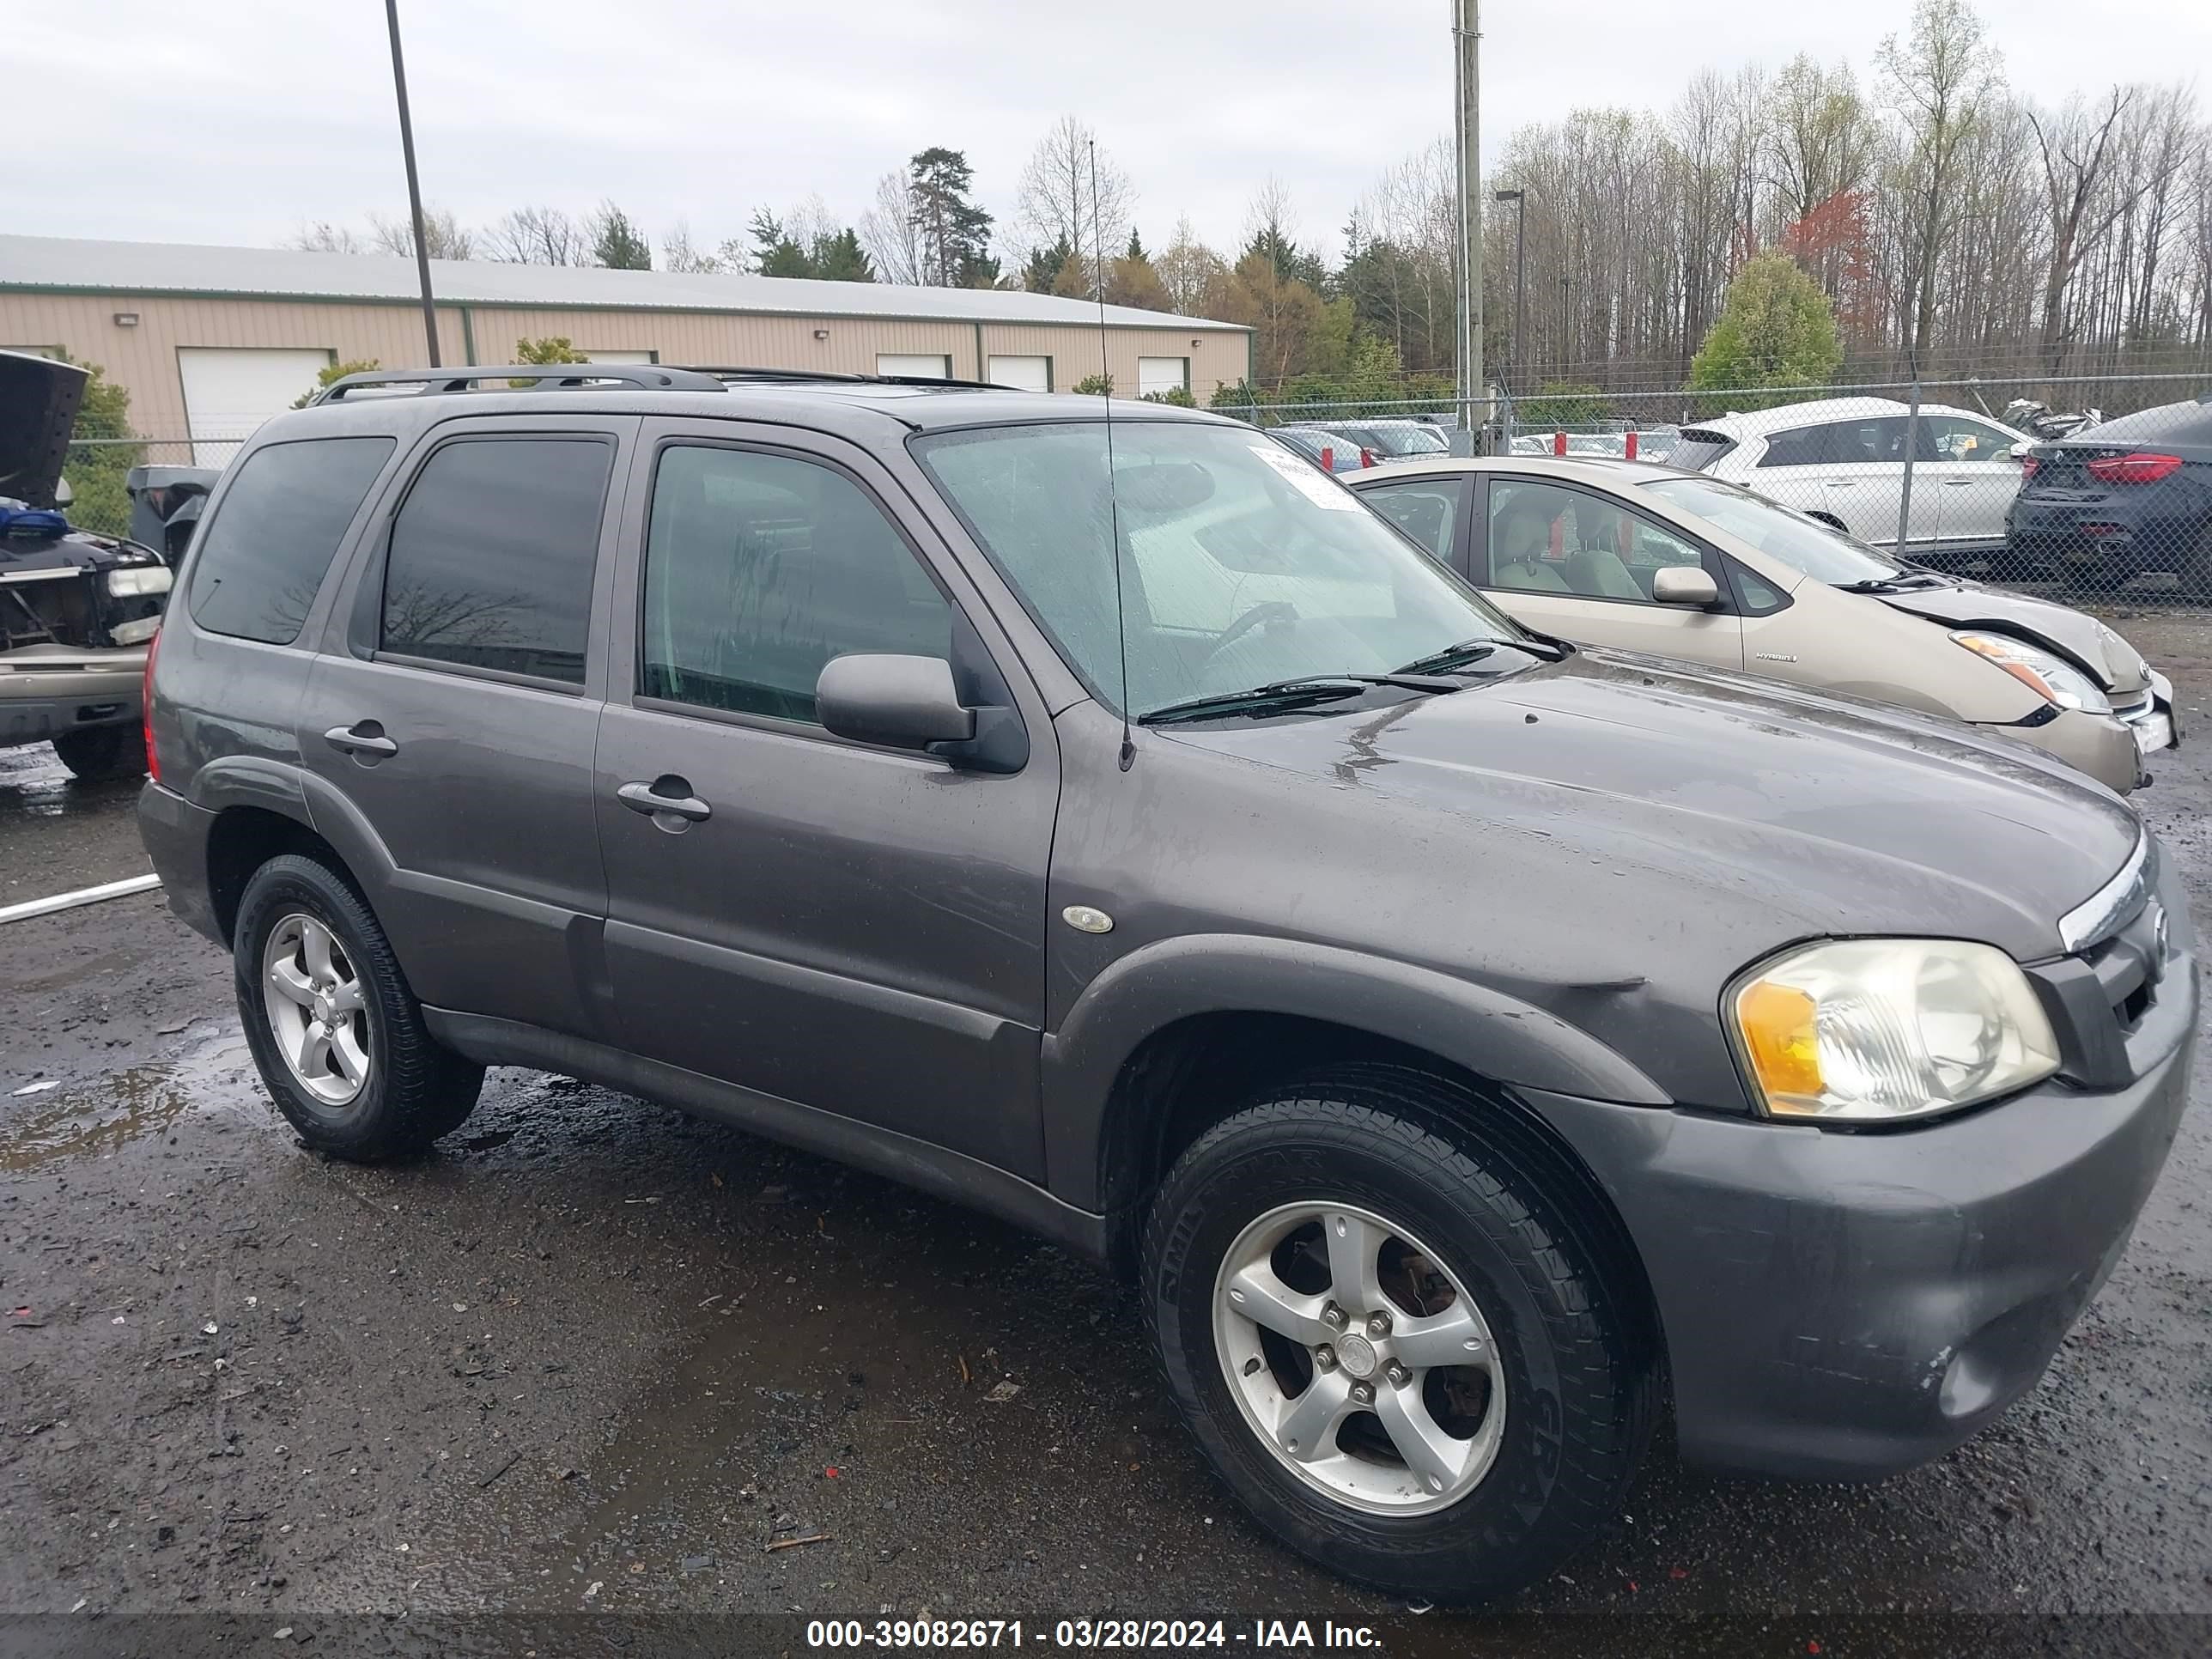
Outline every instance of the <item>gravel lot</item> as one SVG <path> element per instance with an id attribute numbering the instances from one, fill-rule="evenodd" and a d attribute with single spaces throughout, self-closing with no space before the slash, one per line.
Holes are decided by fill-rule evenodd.
<path id="1" fill-rule="evenodd" d="M 2212 1650 L 2212 1200 L 2211 1045 L 2200 1047 L 2192 1113 L 2126 1258 L 2034 1394 L 1990 1432 L 1935 1466 L 1870 1488 L 1764 1486 L 1682 1473 L 1662 1443 L 1625 1516 L 1601 1546 L 1512 1607 L 1479 1616 L 1419 1613 L 1348 1589 L 1278 1551 L 1231 1509 L 1169 1418 L 1129 1297 L 1079 1262 L 1007 1228 L 838 1167 L 569 1080 L 502 1070 L 462 1133 L 412 1167 L 359 1170 L 302 1153 L 252 1080 L 222 957 L 149 895 L 0 928 L 0 984 L 10 1028 L 0 1062 L 0 1651 L 177 1652 L 275 1640 L 398 1652 L 430 1630 L 461 1650 L 558 1652 L 647 1636 L 631 1652 L 804 1645 L 799 1624 L 726 1625 L 723 1615 L 1096 1617 L 1224 1617 L 1232 1648 L 1257 1617 L 1376 1626 L 1391 1651 L 1966 1651 L 2022 1634 L 2081 1652 Z M 0 753 L 0 903 L 141 872 L 130 788 L 85 788 L 39 749 Z M 2148 612 L 2113 620 L 2179 682 L 2193 739 L 2142 800 L 2186 870 L 2198 931 L 2212 935 L 2212 618 Z"/>

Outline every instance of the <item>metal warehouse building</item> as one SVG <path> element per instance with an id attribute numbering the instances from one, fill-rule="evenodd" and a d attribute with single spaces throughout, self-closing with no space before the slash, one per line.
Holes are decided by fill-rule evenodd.
<path id="1" fill-rule="evenodd" d="M 0 235 L 0 349 L 67 355 L 98 366 L 131 393 L 132 425 L 149 439 L 190 439 L 195 460 L 216 465 L 263 419 L 289 406 L 331 362 L 372 359 L 388 368 L 422 366 L 426 353 L 416 273 L 411 259 L 320 252 Z M 446 365 L 512 362 L 517 341 L 561 336 L 593 360 L 726 365 L 975 378 L 1038 390 L 1066 390 L 1102 367 L 1098 307 L 1091 302 L 1030 293 L 475 262 L 432 261 L 441 359 Z M 1203 404 L 1217 386 L 1249 374 L 1249 331 L 1239 325 L 1108 306 L 1103 355 L 1117 391 L 1140 395 L 1183 386 Z"/>

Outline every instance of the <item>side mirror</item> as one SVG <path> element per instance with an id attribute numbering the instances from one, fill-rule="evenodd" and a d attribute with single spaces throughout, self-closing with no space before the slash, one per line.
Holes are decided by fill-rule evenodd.
<path id="1" fill-rule="evenodd" d="M 960 702 L 949 663 L 939 658 L 895 654 L 854 654 L 834 659 L 822 669 L 816 688 L 817 719 L 831 733 L 851 740 L 899 749 L 922 749 L 938 742 L 967 742 L 975 735 L 975 712 Z"/>
<path id="2" fill-rule="evenodd" d="M 73 503 L 74 493 L 65 477 L 57 481 L 53 493 L 53 504 L 58 508 L 66 508 Z"/>
<path id="3" fill-rule="evenodd" d="M 1655 574 L 1653 597 L 1656 603 L 1692 608 L 1711 608 L 1722 602 L 1719 590 L 1710 573 L 1693 565 L 1664 567 Z"/>

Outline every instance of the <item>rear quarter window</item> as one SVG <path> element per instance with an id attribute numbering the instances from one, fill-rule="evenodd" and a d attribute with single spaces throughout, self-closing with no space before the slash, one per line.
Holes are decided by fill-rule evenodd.
<path id="1" fill-rule="evenodd" d="M 252 452 L 240 465 L 193 557 L 187 601 L 193 623 L 210 633 L 278 645 L 295 641 L 342 539 L 369 488 L 397 447 L 392 436 L 368 435 L 295 441 L 269 445 Z"/>

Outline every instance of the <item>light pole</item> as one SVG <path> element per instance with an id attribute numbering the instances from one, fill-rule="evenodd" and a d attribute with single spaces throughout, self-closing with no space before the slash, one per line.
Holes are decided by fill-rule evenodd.
<path id="1" fill-rule="evenodd" d="M 1455 75 L 1455 162 L 1458 216 L 1456 352 L 1462 422 L 1469 453 L 1480 453 L 1485 447 L 1478 425 L 1477 402 L 1486 398 L 1482 360 L 1483 271 L 1481 256 L 1481 208 L 1479 134 L 1480 64 L 1479 0 L 1452 0 Z"/>
<path id="2" fill-rule="evenodd" d="M 1495 191 L 1493 199 L 1501 204 L 1510 203 L 1516 206 L 1516 266 L 1514 325 L 1508 357 L 1515 379 L 1515 393 L 1523 395 L 1528 388 L 1519 384 L 1519 369 L 1523 366 L 1520 355 L 1525 337 L 1525 188 Z"/>
<path id="3" fill-rule="evenodd" d="M 441 368 L 436 317 L 429 270 L 424 219 L 416 162 L 396 0 L 386 0 L 394 81 L 428 358 L 428 367 Z"/>

